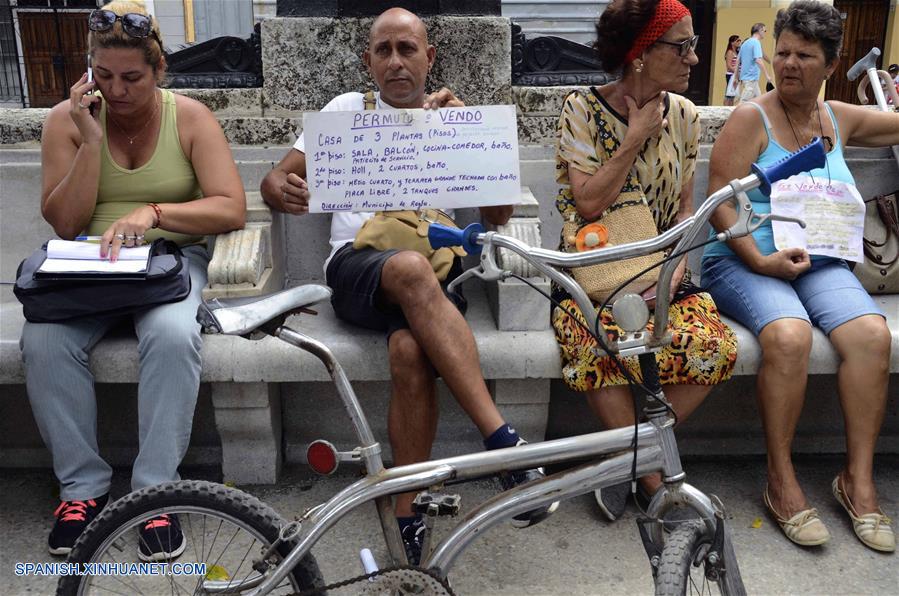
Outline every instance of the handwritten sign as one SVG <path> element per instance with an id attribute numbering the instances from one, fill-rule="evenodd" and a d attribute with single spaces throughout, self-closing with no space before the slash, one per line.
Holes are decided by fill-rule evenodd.
<path id="1" fill-rule="evenodd" d="M 863 242 L 865 207 L 862 198 L 854 185 L 838 181 L 814 180 L 807 176 L 795 176 L 775 184 L 771 193 L 771 211 L 776 214 L 800 218 L 807 224 L 805 229 L 793 223 L 774 221 L 772 227 L 775 245 L 778 250 L 791 247 L 803 247 L 811 254 L 835 257 L 857 262 L 864 262 Z"/>
<path id="2" fill-rule="evenodd" d="M 452 108 L 309 113 L 304 116 L 304 130 L 311 212 L 398 210 L 428 207 L 453 208 L 512 204 L 520 202 L 520 177 L 515 106 L 483 106 L 478 107 Z"/>

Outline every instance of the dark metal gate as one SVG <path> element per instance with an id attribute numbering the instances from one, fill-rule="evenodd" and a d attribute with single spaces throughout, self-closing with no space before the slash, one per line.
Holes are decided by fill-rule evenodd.
<path id="1" fill-rule="evenodd" d="M 4 26 L 1 21 L 8 19 L 9 43 L 3 38 L 2 46 L 3 60 L 0 65 L 0 85 L 4 85 L 4 75 L 16 79 L 18 94 L 13 100 L 25 107 L 50 107 L 67 97 L 69 88 L 84 72 L 87 40 L 87 15 L 89 10 L 97 7 L 102 0 L 0 0 L 0 32 Z"/>
<path id="2" fill-rule="evenodd" d="M 19 64 L 19 56 L 16 41 L 11 4 L 10 0 L 0 0 L 0 104 L 10 104 L 14 102 L 24 107 L 24 95 Z"/>

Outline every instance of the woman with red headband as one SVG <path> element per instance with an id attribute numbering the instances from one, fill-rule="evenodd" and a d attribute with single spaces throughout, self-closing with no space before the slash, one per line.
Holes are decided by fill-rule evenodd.
<path id="1" fill-rule="evenodd" d="M 697 41 L 689 11 L 676 0 L 615 0 L 604 10 L 597 24 L 596 52 L 607 72 L 621 72 L 620 79 L 585 93 L 574 91 L 564 102 L 559 121 L 559 144 L 556 159 L 557 182 L 562 185 L 556 203 L 564 221 L 572 220 L 582 224 L 600 219 L 621 192 L 638 187 L 651 209 L 660 234 L 692 214 L 693 180 L 699 144 L 700 125 L 696 106 L 678 94 L 687 90 L 691 67 L 699 61 L 695 53 Z M 736 357 L 736 341 L 733 332 L 721 322 L 711 297 L 691 286 L 685 260 L 681 261 L 672 280 L 672 289 L 677 291 L 670 308 L 673 343 L 656 355 L 661 382 L 681 422 L 704 400 L 713 386 L 730 377 Z M 584 320 L 575 302 L 559 287 L 554 293 L 563 308 L 555 308 L 551 317 L 563 358 L 563 377 L 571 389 L 586 393 L 588 402 L 606 429 L 633 425 L 635 416 L 629 387 L 623 374 L 609 358 L 595 355 L 596 342 L 571 316 Z M 612 521 L 624 512 L 629 486 L 625 484 L 596 491 L 596 499 L 604 515 Z M 640 479 L 638 497 L 647 500 L 661 485 L 657 474 Z M 607 331 L 617 331 L 609 308 L 601 314 Z M 636 357 L 622 359 L 636 378 L 640 376 Z M 648 299 L 655 296 L 655 287 L 643 294 Z"/>

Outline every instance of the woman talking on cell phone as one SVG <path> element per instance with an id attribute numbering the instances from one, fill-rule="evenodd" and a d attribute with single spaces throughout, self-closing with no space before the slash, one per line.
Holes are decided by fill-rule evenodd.
<path id="1" fill-rule="evenodd" d="M 72 239 L 81 234 L 101 236 L 101 256 L 115 260 L 121 247 L 132 247 L 164 237 L 179 244 L 190 267 L 191 293 L 182 302 L 156 306 L 130 316 L 138 339 L 140 367 L 138 394 L 139 452 L 133 466 L 131 486 L 135 489 L 179 479 L 177 470 L 189 441 L 200 376 L 200 329 L 194 318 L 205 282 L 208 259 L 204 236 L 242 228 L 245 220 L 245 195 L 230 149 L 217 120 L 203 104 L 159 88 L 166 67 L 158 24 L 139 3 L 115 1 L 88 15 L 88 45 L 94 81 L 85 73 L 71 88 L 69 98 L 51 109 L 43 126 L 41 214 L 61 238 Z M 91 317 L 57 324 L 25 323 L 21 340 L 28 395 L 41 434 L 51 453 L 61 499 L 49 540 L 49 553 L 65 556 L 85 527 L 108 502 L 112 469 L 99 455 L 96 434 L 96 403 L 88 356 L 95 343 L 122 317 Z M 139 557 L 147 562 L 178 557 L 186 545 L 176 519 L 165 515 L 148 521 L 141 533 Z"/>

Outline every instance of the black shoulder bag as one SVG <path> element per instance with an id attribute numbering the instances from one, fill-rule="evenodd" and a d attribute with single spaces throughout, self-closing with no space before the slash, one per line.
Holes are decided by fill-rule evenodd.
<path id="1" fill-rule="evenodd" d="M 189 259 L 184 258 L 180 248 L 173 242 L 158 238 L 152 245 L 147 275 L 139 279 L 126 279 L 102 275 L 63 279 L 35 279 L 34 275 L 46 258 L 46 243 L 19 264 L 13 291 L 18 300 L 22 303 L 24 316 L 29 322 L 42 323 L 62 322 L 89 316 L 108 316 L 128 314 L 157 305 L 180 301 L 190 293 Z"/>

